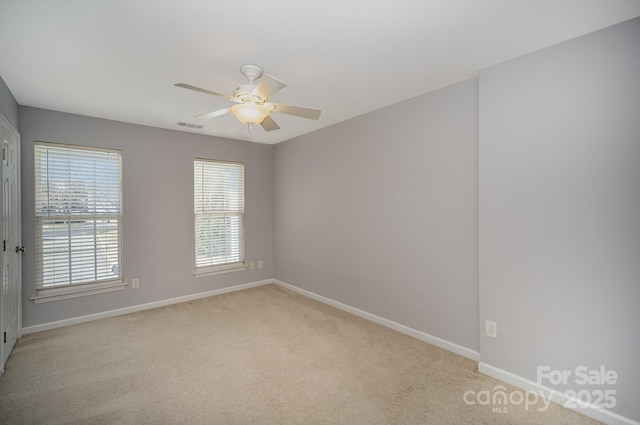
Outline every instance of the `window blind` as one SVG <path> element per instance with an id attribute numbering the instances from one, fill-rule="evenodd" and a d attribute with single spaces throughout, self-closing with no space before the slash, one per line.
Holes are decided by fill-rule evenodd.
<path id="1" fill-rule="evenodd" d="M 37 269 L 37 290 L 116 280 L 121 280 L 121 224 L 122 200 L 121 151 L 37 142 L 35 146 L 35 198 Z"/>
<path id="2" fill-rule="evenodd" d="M 244 263 L 244 164 L 204 160 L 194 160 L 194 198 L 195 220 L 195 260 L 196 270 L 211 269 L 216 269 L 234 264 L 239 265 Z"/>

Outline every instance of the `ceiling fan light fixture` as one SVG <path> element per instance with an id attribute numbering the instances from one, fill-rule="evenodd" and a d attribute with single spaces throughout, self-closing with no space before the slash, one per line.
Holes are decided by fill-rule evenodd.
<path id="1" fill-rule="evenodd" d="M 269 114 L 269 108 L 260 105 L 249 103 L 244 103 L 242 104 L 238 104 L 231 107 L 230 111 L 238 120 L 244 124 L 260 124 Z"/>
<path id="2" fill-rule="evenodd" d="M 250 83 L 237 86 L 232 96 L 184 83 L 176 83 L 175 86 L 223 98 L 236 103 L 234 106 L 198 115 L 196 117 L 205 119 L 214 118 L 230 112 L 242 123 L 247 125 L 250 133 L 252 125 L 261 125 L 265 131 L 273 131 L 281 128 L 270 116 L 271 111 L 315 120 L 319 118 L 321 111 L 313 109 L 278 103 L 268 103 L 270 97 L 285 87 L 285 83 L 269 75 L 264 74 L 261 67 L 251 64 L 243 64 L 240 69 L 241 74 L 248 79 Z"/>

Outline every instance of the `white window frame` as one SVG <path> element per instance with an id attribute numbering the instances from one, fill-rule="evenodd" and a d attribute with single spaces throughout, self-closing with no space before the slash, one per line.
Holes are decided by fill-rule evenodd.
<path id="1" fill-rule="evenodd" d="M 31 299 L 36 303 L 47 302 L 125 289 L 126 285 L 123 280 L 122 259 L 122 150 L 110 149 L 36 141 L 34 148 L 34 176 L 36 252 L 36 296 Z M 110 161 L 116 160 L 118 164 L 117 184 L 103 183 L 98 190 L 88 190 L 87 199 L 95 201 L 92 209 L 89 205 L 86 211 L 73 211 L 72 207 L 65 211 L 55 210 L 49 206 L 50 198 L 50 186 L 53 181 L 48 168 L 50 158 L 42 155 L 56 155 L 58 159 L 68 155 L 69 161 L 81 161 L 80 157 L 85 155 L 89 157 L 96 155 L 95 161 L 100 161 L 99 156 L 108 157 Z M 51 245 L 46 246 L 45 239 L 52 239 L 53 225 L 62 224 L 62 229 L 68 229 L 69 234 L 73 233 L 74 222 L 94 222 L 93 243 L 98 246 L 98 225 L 103 226 L 116 227 L 116 253 L 112 251 L 114 244 L 108 244 L 109 258 L 101 258 L 97 250 L 86 249 L 86 238 L 82 236 L 79 243 L 83 244 L 84 264 L 86 265 L 86 258 L 92 258 L 96 268 L 93 272 L 96 278 L 85 278 L 80 281 L 70 282 L 74 273 L 73 264 L 80 267 L 78 262 L 73 262 L 73 256 L 67 253 L 72 252 L 72 237 L 68 237 L 69 249 L 64 249 L 63 244 L 54 246 L 56 251 L 61 247 L 62 256 L 68 256 L 69 266 L 67 274 L 70 279 L 58 279 L 48 285 L 44 282 L 50 270 L 45 270 L 45 250 L 49 250 L 49 255 L 53 255 Z M 117 207 L 110 207 L 103 211 L 96 205 L 99 198 L 95 192 L 108 187 L 110 191 L 117 190 Z M 76 174 L 70 165 L 66 170 L 69 174 L 69 181 L 94 181 L 85 169 L 76 168 Z M 105 276 L 105 262 L 117 264 L 112 276 Z M 44 176 L 40 176 L 39 163 L 45 161 L 48 166 Z M 93 179 L 101 179 L 95 174 L 99 168 L 92 164 Z M 96 269 L 101 261 L 102 272 Z"/>
<path id="2" fill-rule="evenodd" d="M 245 257 L 244 206 L 244 163 L 197 158 L 194 161 L 194 256 L 195 266 L 194 277 L 202 277 L 225 273 L 246 270 Z M 225 228 L 226 245 L 232 247 L 222 255 L 198 255 L 206 250 L 207 242 L 211 251 L 214 246 L 210 239 L 203 239 L 203 223 L 216 218 L 230 219 L 232 223 Z M 224 199 L 225 208 L 220 207 L 204 201 L 213 197 Z M 235 172 L 241 174 L 238 180 L 226 179 L 229 175 L 225 174 L 225 170 L 231 173 Z M 212 184 L 222 185 L 225 189 L 211 188 Z M 209 198 L 205 193 L 205 184 L 208 188 Z"/>

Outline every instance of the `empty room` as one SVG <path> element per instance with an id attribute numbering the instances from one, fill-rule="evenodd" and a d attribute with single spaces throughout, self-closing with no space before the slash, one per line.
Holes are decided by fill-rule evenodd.
<path id="1" fill-rule="evenodd" d="M 0 341 L 0 424 L 613 424 L 640 425 L 640 0 L 505 0 L 295 1 L 0 0 L 0 134 L 2 142 Z"/>

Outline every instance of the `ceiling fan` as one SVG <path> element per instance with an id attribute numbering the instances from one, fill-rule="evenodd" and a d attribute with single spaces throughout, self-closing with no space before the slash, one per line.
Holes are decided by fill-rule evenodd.
<path id="1" fill-rule="evenodd" d="M 281 128 L 271 117 L 270 112 L 277 112 L 315 120 L 319 118 L 321 110 L 312 109 L 267 101 L 271 96 L 286 87 L 285 83 L 263 72 L 262 68 L 253 64 L 245 64 L 240 67 L 240 73 L 249 80 L 249 84 L 239 85 L 234 91 L 233 96 L 219 93 L 185 83 L 176 83 L 175 86 L 201 92 L 226 99 L 237 104 L 230 107 L 199 115 L 195 118 L 214 118 L 230 112 L 241 122 L 250 126 L 258 123 L 267 131 L 272 131 Z"/>

